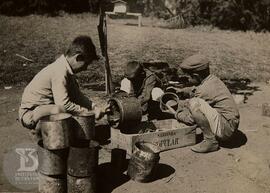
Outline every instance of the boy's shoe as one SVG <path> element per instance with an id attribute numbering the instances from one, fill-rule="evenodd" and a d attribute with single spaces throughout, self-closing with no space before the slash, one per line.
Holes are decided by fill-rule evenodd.
<path id="1" fill-rule="evenodd" d="M 201 143 L 197 144 L 191 148 L 191 150 L 197 153 L 206 153 L 213 152 L 219 150 L 219 146 L 218 141 L 210 139 L 204 139 Z"/>

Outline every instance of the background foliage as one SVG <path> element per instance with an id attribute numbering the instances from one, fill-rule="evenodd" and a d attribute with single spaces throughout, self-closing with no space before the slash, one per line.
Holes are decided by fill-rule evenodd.
<path id="1" fill-rule="evenodd" d="M 264 31 L 266 30 L 270 31 L 270 0 L 127 0 L 130 10 L 134 12 L 141 12 L 146 16 L 161 18 L 165 20 L 180 15 L 186 25 L 184 26 L 195 25 L 211 25 L 219 27 L 223 29 Z M 0 0 L 0 13 L 7 15 L 17 15 L 40 14 L 58 15 L 62 11 L 72 13 L 91 12 L 98 13 L 98 0 L 56 0 L 58 1 L 50 0 Z M 112 5 L 108 5 L 108 9 L 112 9 Z"/>

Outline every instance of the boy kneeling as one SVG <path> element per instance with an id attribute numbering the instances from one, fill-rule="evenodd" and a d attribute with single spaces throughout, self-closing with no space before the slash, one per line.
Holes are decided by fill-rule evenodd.
<path id="1" fill-rule="evenodd" d="M 175 115 L 176 119 L 187 124 L 197 124 L 202 131 L 205 139 L 200 143 L 192 147 L 193 152 L 205 153 L 219 150 L 218 140 L 228 140 L 238 128 L 240 116 L 238 109 L 230 92 L 222 81 L 214 75 L 210 74 L 209 63 L 211 62 L 203 56 L 198 54 L 188 58 L 179 66 L 188 77 L 190 82 L 194 87 L 188 91 L 182 90 L 178 92 L 187 92 L 181 94 L 189 95 L 190 98 L 183 103 L 184 108 L 180 108 Z"/>
<path id="2" fill-rule="evenodd" d="M 138 99 L 141 104 L 141 107 L 143 114 L 147 114 L 151 117 L 156 117 L 157 113 L 159 113 L 159 102 L 158 104 L 159 99 L 164 93 L 161 88 L 162 88 L 162 83 L 160 79 L 158 78 L 156 74 L 145 68 L 144 68 L 142 64 L 136 61 L 132 61 L 127 63 L 125 71 L 126 78 L 124 78 L 121 82 L 121 86 L 120 90 L 125 92 L 130 95 L 134 96 Z"/>
<path id="3" fill-rule="evenodd" d="M 90 100 L 80 91 L 76 78 L 74 74 L 86 70 L 89 64 L 98 59 L 95 47 L 90 37 L 86 36 L 79 36 L 73 40 L 65 54 L 60 57 L 53 63 L 49 65 L 40 71 L 27 86 L 24 91 L 19 112 L 19 119 L 23 126 L 29 129 L 35 129 L 37 124 L 41 117 L 59 113 L 82 113 L 87 112 L 93 109 L 95 112 L 96 118 L 100 118 L 104 114 L 102 110 L 94 106 Z"/>

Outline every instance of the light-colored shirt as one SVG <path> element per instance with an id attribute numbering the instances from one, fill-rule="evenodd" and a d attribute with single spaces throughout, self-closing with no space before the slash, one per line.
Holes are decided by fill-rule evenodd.
<path id="1" fill-rule="evenodd" d="M 215 108 L 218 112 L 224 116 L 226 120 L 234 120 L 238 122 L 240 117 L 238 108 L 230 92 L 226 86 L 219 78 L 214 75 L 210 74 L 195 90 L 195 97 L 198 97 L 204 99 L 211 107 Z"/>
<path id="2" fill-rule="evenodd" d="M 23 94 L 21 103 L 20 110 L 29 109 L 33 109 L 38 106 L 43 105 L 54 104 L 64 106 L 67 112 L 74 113 L 80 113 L 92 108 L 92 102 L 80 91 L 79 86 L 70 66 L 67 61 L 64 55 L 63 55 L 54 62 L 55 63 L 50 64 L 39 72 L 26 87 Z"/>

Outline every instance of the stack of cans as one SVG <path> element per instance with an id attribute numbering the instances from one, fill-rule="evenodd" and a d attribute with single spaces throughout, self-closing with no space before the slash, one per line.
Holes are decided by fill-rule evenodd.
<path id="1" fill-rule="evenodd" d="M 72 145 L 71 145 L 68 158 L 67 164 L 68 170 L 67 179 L 68 193 L 95 193 L 97 188 L 96 187 L 96 178 L 98 163 L 98 150 L 99 146 L 98 143 L 93 140 L 95 135 L 95 117 L 94 113 L 85 113 L 81 114 L 73 115 L 73 128 L 74 132 Z"/>
<path id="2" fill-rule="evenodd" d="M 58 114 L 44 117 L 40 120 L 40 124 L 42 136 L 42 140 L 39 141 L 38 144 L 39 178 L 39 193 L 63 193 L 67 192 L 67 181 L 66 177 L 67 169 L 67 161 L 69 149 L 71 133 L 70 127 L 71 121 L 71 114 Z"/>
<path id="3" fill-rule="evenodd" d="M 44 193 L 64 193 L 68 192 L 73 193 L 92 193 L 96 192 L 96 172 L 98 164 L 98 150 L 99 146 L 97 142 L 94 141 L 95 117 L 93 113 L 86 114 L 77 114 L 79 115 L 61 114 L 53 115 L 40 119 L 40 125 L 42 133 L 42 139 L 38 143 L 39 174 L 39 192 Z"/>

